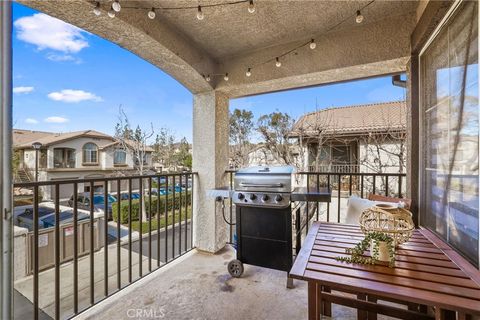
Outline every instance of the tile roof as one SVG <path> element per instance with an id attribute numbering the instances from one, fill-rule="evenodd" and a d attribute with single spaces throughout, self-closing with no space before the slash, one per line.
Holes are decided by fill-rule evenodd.
<path id="1" fill-rule="evenodd" d="M 306 114 L 302 116 L 294 125 L 291 136 L 296 137 L 300 135 L 316 135 L 319 131 L 329 135 L 362 134 L 367 134 L 371 132 L 406 131 L 407 118 L 406 101 L 395 101 L 390 102 L 329 108 Z"/>
<path id="2" fill-rule="evenodd" d="M 61 133 L 48 132 L 34 131 L 18 129 L 13 129 L 13 142 L 14 148 L 30 148 L 33 142 L 40 142 L 44 146 L 46 146 L 76 138 L 83 137 L 99 138 L 108 139 L 114 141 L 114 138 L 106 134 L 93 130 L 89 130 Z"/>

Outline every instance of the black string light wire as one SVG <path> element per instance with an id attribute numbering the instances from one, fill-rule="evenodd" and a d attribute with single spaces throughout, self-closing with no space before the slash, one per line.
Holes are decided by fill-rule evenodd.
<path id="1" fill-rule="evenodd" d="M 203 5 L 179 6 L 155 7 L 145 7 L 120 5 L 120 0 L 108 1 L 110 4 L 110 10 L 107 12 L 110 17 L 114 18 L 116 13 L 120 12 L 121 8 L 130 9 L 143 10 L 147 12 L 147 17 L 153 20 L 156 16 L 156 12 L 160 11 L 179 10 L 197 10 L 196 16 L 198 20 L 203 20 L 205 16 L 202 8 L 220 7 L 234 5 L 238 5 L 248 3 L 248 12 L 253 14 L 256 10 L 254 0 L 240 0 L 207 4 Z M 335 24 L 331 26 L 320 34 L 318 34 L 310 40 L 302 43 L 288 50 L 268 59 L 249 65 L 246 69 L 245 76 L 250 78 L 253 73 L 252 70 L 258 67 L 274 62 L 276 67 L 280 68 L 282 65 L 282 58 L 296 52 L 300 49 L 307 46 L 313 51 L 316 47 L 315 38 L 318 38 L 330 32 L 352 18 L 357 24 L 361 24 L 364 20 L 363 11 L 374 3 L 377 0 L 372 0 L 354 12 Z M 223 73 L 214 73 L 201 75 L 209 83 L 213 77 L 223 77 L 225 81 L 229 81 L 229 75 L 228 71 Z M 101 15 L 100 6 L 101 1 L 92 1 L 94 5 L 93 13 L 97 16 Z"/>

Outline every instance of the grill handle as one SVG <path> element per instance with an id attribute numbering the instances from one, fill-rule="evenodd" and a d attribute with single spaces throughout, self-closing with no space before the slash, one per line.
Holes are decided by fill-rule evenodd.
<path id="1" fill-rule="evenodd" d="M 245 187 L 252 187 L 269 188 L 281 188 L 285 185 L 281 183 L 269 184 L 264 184 L 250 183 L 242 182 L 241 181 L 240 186 Z"/>

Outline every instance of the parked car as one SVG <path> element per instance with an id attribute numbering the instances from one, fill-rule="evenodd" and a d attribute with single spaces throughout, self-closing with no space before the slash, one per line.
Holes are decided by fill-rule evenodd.
<path id="1" fill-rule="evenodd" d="M 39 203 L 38 212 L 38 225 L 39 229 L 52 227 L 55 226 L 55 207 L 54 203 L 50 202 Z M 14 224 L 18 226 L 26 228 L 30 231 L 32 231 L 34 226 L 33 213 L 33 205 L 28 205 L 15 208 L 15 215 Z M 73 212 L 72 208 L 64 206 L 59 206 L 60 214 L 59 216 L 60 224 L 64 224 L 69 223 L 73 221 Z M 82 210 L 78 210 L 77 217 L 78 221 L 84 220 L 89 218 L 89 214 Z"/>
<path id="2" fill-rule="evenodd" d="M 120 200 L 129 200 L 130 197 L 128 192 L 124 192 L 120 194 Z M 131 195 L 131 200 L 140 199 L 140 193 L 138 192 L 132 192 Z"/>
<path id="3" fill-rule="evenodd" d="M 90 196 L 90 192 L 84 192 L 77 195 L 77 208 L 82 209 L 89 211 L 91 205 Z M 105 199 L 104 194 L 93 194 L 93 202 L 94 212 L 104 213 Z M 110 194 L 108 196 L 108 211 L 106 215 L 107 219 L 110 220 L 112 219 L 112 204 L 118 200 Z M 70 207 L 73 207 L 73 194 L 69 199 L 68 203 Z"/>

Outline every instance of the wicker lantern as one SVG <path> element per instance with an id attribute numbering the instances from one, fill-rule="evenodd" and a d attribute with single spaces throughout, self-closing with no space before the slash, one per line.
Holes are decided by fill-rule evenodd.
<path id="1" fill-rule="evenodd" d="M 392 238 L 395 246 L 405 243 L 409 240 L 415 227 L 412 218 L 412 213 L 405 209 L 383 204 L 378 204 L 363 211 L 361 215 L 359 223 L 362 231 L 366 234 L 370 232 L 380 232 L 386 234 Z"/>

